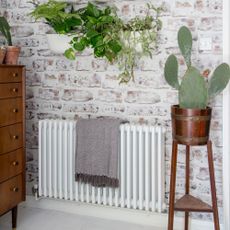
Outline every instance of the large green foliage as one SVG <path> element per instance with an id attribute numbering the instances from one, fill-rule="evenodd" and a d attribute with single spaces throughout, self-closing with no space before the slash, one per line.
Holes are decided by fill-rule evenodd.
<path id="1" fill-rule="evenodd" d="M 38 5 L 34 3 L 36 7 L 30 14 L 33 17 L 37 20 L 40 19 L 45 19 L 53 28 L 57 33 L 62 34 L 68 33 L 72 31 L 82 24 L 82 21 L 79 15 L 75 13 L 74 14 L 72 9 L 70 12 L 66 12 L 66 8 L 70 5 L 64 2 L 59 2 L 52 0 L 47 1 L 49 2 L 39 5 Z"/>
<path id="2" fill-rule="evenodd" d="M 179 90 L 179 103 L 181 108 L 197 108 L 201 109 L 206 107 L 207 104 L 207 100 L 208 96 L 206 84 L 204 79 L 196 68 L 191 66 L 187 70 L 181 83 Z"/>
<path id="3" fill-rule="evenodd" d="M 0 17 L 0 32 L 2 33 L 6 40 L 8 45 L 11 46 L 12 46 L 12 41 L 10 29 L 10 26 L 8 22 L 5 17 Z"/>
<path id="4" fill-rule="evenodd" d="M 178 89 L 179 89 L 178 72 L 178 62 L 176 56 L 172 54 L 168 58 L 165 65 L 164 72 L 165 78 L 168 84 L 172 86 L 173 88 Z"/>
<path id="5" fill-rule="evenodd" d="M 190 31 L 187 27 L 183 26 L 182 26 L 179 31 L 178 34 L 178 44 L 181 52 L 183 56 L 188 68 L 191 64 L 191 60 L 192 44 L 192 35 Z"/>
<path id="6" fill-rule="evenodd" d="M 230 72 L 229 65 L 225 63 L 224 63 L 220 65 L 215 69 L 215 70 L 210 80 L 208 87 L 208 92 L 210 97 L 213 97 L 220 93 L 227 85 L 229 81 L 230 76 Z"/>
<path id="7" fill-rule="evenodd" d="M 105 7 L 100 7 L 90 2 L 84 7 L 74 11 L 70 3 L 58 2 L 54 0 L 49 0 L 48 2 L 39 5 L 35 4 L 35 8 L 30 15 L 36 19 L 45 19 L 48 24 L 52 26 L 57 33 L 64 34 L 70 34 L 75 35 L 71 42 L 71 48 L 65 51 L 64 55 L 71 60 L 75 60 L 76 56 L 76 53 L 81 52 L 88 47 L 93 49 L 94 56 L 100 58 L 106 58 L 111 63 L 117 62 L 122 72 L 119 77 L 120 82 L 128 82 L 129 80 L 134 78 L 134 69 L 142 56 L 152 56 L 152 51 L 156 48 L 157 34 L 162 25 L 160 20 L 159 15 L 162 10 L 161 8 L 156 8 L 148 3 L 148 14 L 143 18 L 136 17 L 128 22 L 125 22 L 119 18 L 114 7 L 109 6 Z M 130 33 L 139 31 L 140 36 L 130 40 Z M 140 52 L 135 49 L 137 43 L 141 43 L 142 51 Z M 154 16 L 149 14 L 150 10 L 154 12 Z"/>
<path id="8" fill-rule="evenodd" d="M 205 76 L 201 75 L 198 69 L 197 69 L 191 65 L 192 41 L 192 36 L 190 30 L 186 27 L 182 26 L 178 33 L 178 44 L 183 57 L 187 66 L 187 70 L 179 83 L 178 70 L 178 63 L 176 58 L 173 54 L 169 56 L 165 64 L 164 75 L 166 80 L 168 84 L 179 91 L 179 104 L 181 108 L 197 108 L 201 109 L 206 108 L 209 98 L 213 97 L 222 92 L 222 91 L 227 85 L 229 81 L 230 77 L 230 69 L 228 64 L 224 63 L 219 65 L 215 70 L 213 74 L 210 79 L 205 80 Z"/>

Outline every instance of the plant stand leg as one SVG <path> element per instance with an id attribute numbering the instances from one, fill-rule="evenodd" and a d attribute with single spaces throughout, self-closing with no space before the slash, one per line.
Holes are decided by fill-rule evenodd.
<path id="1" fill-rule="evenodd" d="M 214 221 L 215 230 L 220 230 L 219 223 L 218 209 L 217 202 L 216 192 L 215 179 L 214 166 L 213 159 L 212 146 L 212 142 L 210 141 L 209 140 L 207 145 L 208 155 L 208 160 L 210 176 L 211 191 L 212 199 L 212 205 L 213 209 Z"/>
<path id="2" fill-rule="evenodd" d="M 188 145 L 186 145 L 186 181 L 185 194 L 189 194 L 190 182 L 190 146 Z M 189 212 L 185 212 L 185 225 L 184 229 L 187 230 L 188 230 L 189 222 Z"/>
<path id="3" fill-rule="evenodd" d="M 171 169 L 170 184 L 170 191 L 169 204 L 169 208 L 168 225 L 168 230 L 173 230 L 174 217 L 174 213 L 175 195 L 176 179 L 176 175 L 177 157 L 178 145 L 177 141 L 174 140 L 173 142 L 172 151 Z"/>
<path id="4" fill-rule="evenodd" d="M 17 206 L 13 208 L 12 211 L 12 229 L 15 230 L 16 230 L 17 220 Z"/>

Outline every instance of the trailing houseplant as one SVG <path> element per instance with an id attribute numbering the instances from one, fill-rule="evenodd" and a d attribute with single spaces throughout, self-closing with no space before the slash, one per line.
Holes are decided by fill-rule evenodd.
<path id="1" fill-rule="evenodd" d="M 199 70 L 191 64 L 192 42 L 192 35 L 190 31 L 187 27 L 184 26 L 180 28 L 178 35 L 178 43 L 181 53 L 184 58 L 187 68 L 187 69 L 183 77 L 179 81 L 178 72 L 178 62 L 176 56 L 172 54 L 168 58 L 165 64 L 164 74 L 166 82 L 175 89 L 178 90 L 179 98 L 179 105 L 172 106 L 172 116 L 173 138 L 181 143 L 204 144 L 207 142 L 209 134 L 209 130 L 211 115 L 211 109 L 208 105 L 210 99 L 221 93 L 228 83 L 230 78 L 230 69 L 228 64 L 224 63 L 220 64 L 213 72 L 210 76 L 206 76 L 210 73 L 206 70 L 205 74 L 201 74 Z"/>
<path id="2" fill-rule="evenodd" d="M 6 54 L 4 62 L 6 64 L 17 64 L 20 51 L 20 47 L 14 46 L 13 47 L 11 33 L 10 29 L 11 29 L 9 24 L 5 17 L 0 17 L 0 31 L 4 37 L 5 39 L 7 44 L 6 49 Z"/>
<path id="3" fill-rule="evenodd" d="M 134 68 L 140 58 L 147 55 L 151 56 L 152 50 L 156 48 L 157 34 L 161 27 L 161 22 L 159 18 L 159 15 L 162 10 L 161 8 L 156 8 L 152 5 L 148 5 L 148 12 L 145 18 L 141 18 L 137 17 L 128 22 L 125 22 L 117 15 L 115 7 L 108 6 L 106 7 L 100 7 L 89 2 L 85 7 L 75 10 L 72 4 L 61 2 L 57 2 L 53 0 L 49 0 L 47 3 L 39 5 L 33 2 L 35 4 L 35 8 L 31 14 L 35 19 L 45 19 L 48 24 L 52 26 L 56 33 L 72 35 L 73 37 L 70 43 L 71 47 L 66 50 L 64 54 L 69 60 L 75 60 L 76 56 L 76 53 L 81 52 L 87 48 L 92 48 L 95 57 L 102 58 L 106 58 L 111 63 L 117 62 L 122 72 L 119 77 L 120 82 L 128 82 L 129 80 L 134 78 Z M 149 13 L 153 11 L 154 13 L 154 17 Z M 135 49 L 140 44 L 141 49 Z"/>

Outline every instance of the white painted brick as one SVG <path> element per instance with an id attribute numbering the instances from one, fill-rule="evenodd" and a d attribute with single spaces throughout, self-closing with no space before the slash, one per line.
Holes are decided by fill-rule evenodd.
<path id="1" fill-rule="evenodd" d="M 67 101 L 81 102 L 85 102 L 89 101 L 93 99 L 93 94 L 91 92 L 84 90 L 68 89 L 64 89 L 63 95 L 61 97 L 62 100 Z"/>
<path id="2" fill-rule="evenodd" d="M 61 55 L 54 54 L 49 49 L 45 34 L 53 30 L 41 21 L 35 22 L 28 14 L 33 7 L 25 0 L 15 1 L 0 0 L 0 15 L 6 14 L 13 29 L 13 43 L 23 48 L 20 57 L 20 63 L 26 65 L 27 72 L 26 81 L 26 104 L 27 134 L 26 134 L 28 168 L 27 178 L 28 192 L 31 188 L 33 183 L 37 181 L 37 125 L 39 119 L 74 119 L 81 117 L 115 116 L 139 124 L 163 125 L 167 128 L 166 137 L 166 199 L 168 197 L 172 138 L 171 129 L 170 106 L 178 103 L 177 92 L 169 87 L 163 78 L 164 66 L 167 56 L 172 53 L 178 55 L 180 66 L 180 77 L 186 69 L 183 59 L 179 52 L 177 41 L 177 32 L 180 26 L 185 25 L 192 29 L 194 46 L 192 59 L 194 64 L 201 71 L 208 68 L 213 70 L 222 60 L 222 0 L 152 0 L 148 2 L 159 5 L 163 4 L 166 10 L 162 13 L 163 29 L 160 33 L 159 40 L 159 47 L 154 54 L 153 59 L 143 58 L 140 62 L 139 67 L 135 69 L 135 82 L 120 85 L 117 80 L 120 73 L 117 64 L 111 65 L 102 59 L 96 59 L 92 54 L 92 50 L 88 49 L 81 54 L 77 55 L 76 61 L 70 61 Z M 218 204 L 222 208 L 221 171 L 222 173 L 222 94 L 209 103 L 213 108 L 213 118 L 211 126 L 211 138 L 213 142 L 214 161 L 215 165 L 218 189 Z M 207 155 L 205 147 L 193 147 L 191 151 L 191 165 L 192 169 L 191 184 L 193 194 L 205 200 L 210 202 L 210 190 L 208 186 Z M 146 12 L 146 6 L 144 1 L 138 0 L 126 1 L 116 0 L 112 2 L 117 6 L 119 14 L 126 20 L 138 15 L 144 16 Z M 177 198 L 184 193 L 184 166 L 185 151 L 183 145 L 179 150 L 178 165 Z M 212 40 L 212 50 L 207 52 L 199 50 L 199 39 L 203 36 L 210 36 Z M 201 213 L 193 214 L 193 218 L 200 218 L 211 220 L 212 216 Z M 76 5 L 81 6 L 88 2 L 83 0 Z M 39 0 L 40 3 L 48 0 Z M 220 207 L 221 217 L 223 212 Z"/>
<path id="3" fill-rule="evenodd" d="M 131 103 L 144 104 L 155 104 L 161 102 L 160 95 L 152 92 L 138 91 L 128 91 L 125 98 L 125 102 Z"/>

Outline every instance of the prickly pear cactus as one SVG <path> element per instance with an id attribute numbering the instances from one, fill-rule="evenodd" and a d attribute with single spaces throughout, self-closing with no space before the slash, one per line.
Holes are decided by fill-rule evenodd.
<path id="1" fill-rule="evenodd" d="M 165 79 L 169 85 L 176 89 L 179 89 L 178 72 L 178 65 L 177 58 L 173 54 L 169 56 L 166 62 L 164 70 Z"/>
<path id="2" fill-rule="evenodd" d="M 223 63 L 217 67 L 214 72 L 209 82 L 208 87 L 208 91 L 209 97 L 213 97 L 217 95 L 218 94 L 223 91 L 223 90 L 227 85 L 229 81 L 230 77 L 230 69 L 228 64 L 224 63 Z"/>
<path id="3" fill-rule="evenodd" d="M 197 108 L 202 109 L 206 108 L 208 98 L 208 94 L 206 84 L 204 79 L 196 68 L 191 66 L 192 67 L 189 67 L 184 76 L 179 90 L 179 103 L 181 108 Z"/>
<path id="4" fill-rule="evenodd" d="M 187 66 L 187 70 L 185 74 L 182 79 L 181 84 L 179 83 L 178 76 L 178 63 L 177 59 L 174 55 L 170 55 L 167 60 L 165 66 L 164 72 L 165 78 L 168 84 L 179 91 L 179 104 L 181 108 L 195 108 L 202 109 L 206 108 L 208 102 L 208 98 L 213 97 L 222 92 L 227 85 L 230 79 L 230 69 L 228 64 L 224 63 L 217 67 L 208 83 L 207 84 L 204 78 L 196 68 L 191 65 L 192 39 L 192 35 L 190 31 L 187 27 L 183 26 L 180 29 L 178 33 L 178 44 L 181 52 L 185 60 Z"/>
<path id="5" fill-rule="evenodd" d="M 183 26 L 184 27 L 181 27 L 178 33 L 178 44 L 181 52 L 184 58 L 188 68 L 189 67 L 191 66 L 191 61 L 192 43 L 192 35 L 190 31 L 187 27 Z"/>

